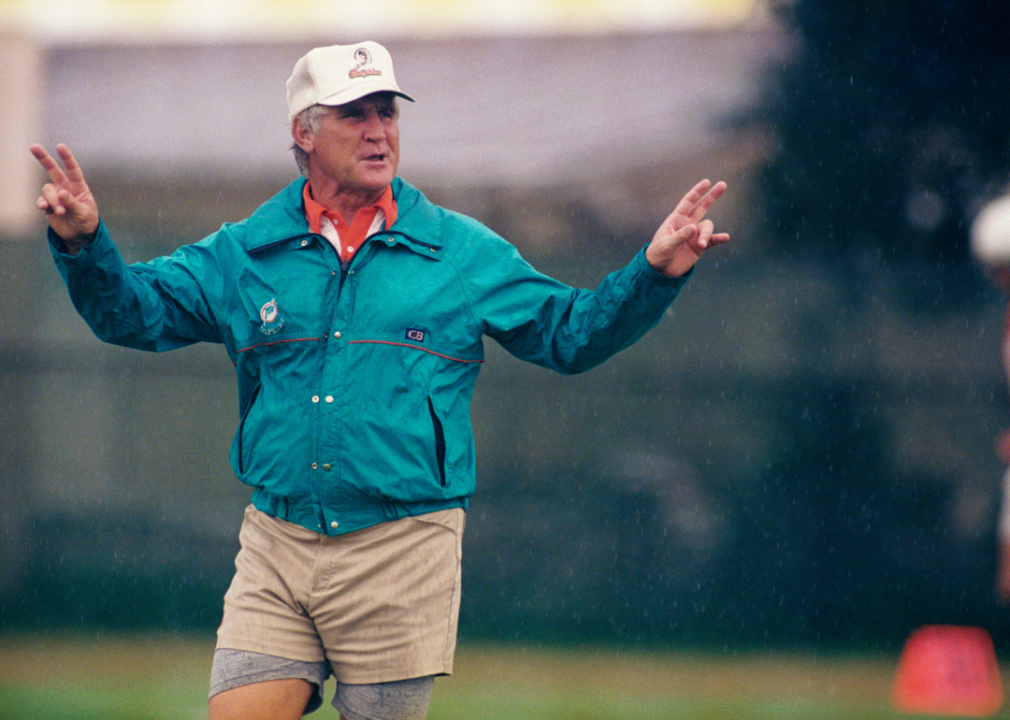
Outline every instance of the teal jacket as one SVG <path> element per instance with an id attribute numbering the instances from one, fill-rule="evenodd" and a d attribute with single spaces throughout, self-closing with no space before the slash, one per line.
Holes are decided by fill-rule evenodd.
<path id="1" fill-rule="evenodd" d="M 227 225 L 201 242 L 181 247 L 170 256 L 126 266 L 102 223 L 95 241 L 75 257 L 63 253 L 61 240 L 50 231 L 50 248 L 76 308 L 102 341 L 159 353 L 202 341 L 223 344 L 237 372 L 240 418 L 229 456 L 237 478 L 253 487 L 252 503 L 263 512 L 331 536 L 410 515 L 466 505 L 475 490 L 475 454 L 469 411 L 473 387 L 484 358 L 483 337 L 488 335 L 517 357 L 563 373 L 586 371 L 629 345 L 657 323 L 685 281 L 655 273 L 640 251 L 626 267 L 607 276 L 595 291 L 575 289 L 535 271 L 511 245 L 474 220 L 431 204 L 418 190 L 398 178 L 392 184 L 399 214 L 392 228 L 371 237 L 345 268 L 326 239 L 309 231 L 302 205 L 303 179 L 293 182 L 242 222 Z"/>

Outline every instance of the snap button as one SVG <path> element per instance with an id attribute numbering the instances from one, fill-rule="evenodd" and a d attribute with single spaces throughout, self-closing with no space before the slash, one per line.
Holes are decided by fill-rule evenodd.
<path id="1" fill-rule="evenodd" d="M 329 471 L 331 469 L 331 465 L 329 464 L 324 464 L 323 466 L 323 470 L 325 471 Z"/>
<path id="2" fill-rule="evenodd" d="M 302 240 L 300 244 L 303 247 L 307 246 L 308 242 L 308 240 Z"/>
<path id="3" fill-rule="evenodd" d="M 339 527 L 339 523 L 337 521 L 333 521 L 329 524 L 332 529 L 336 529 Z"/>
<path id="4" fill-rule="evenodd" d="M 318 469 L 318 464 L 313 462 L 311 466 L 313 470 Z"/>
<path id="5" fill-rule="evenodd" d="M 333 336 L 334 336 L 335 339 L 339 339 L 342 337 L 342 333 L 340 331 L 336 331 Z"/>
<path id="6" fill-rule="evenodd" d="M 326 396 L 325 400 L 327 404 L 328 403 L 333 403 L 334 401 L 334 397 L 332 396 Z"/>
<path id="7" fill-rule="evenodd" d="M 320 397 L 317 395 L 312 397 L 312 401 L 313 403 L 317 403 L 320 401 Z"/>

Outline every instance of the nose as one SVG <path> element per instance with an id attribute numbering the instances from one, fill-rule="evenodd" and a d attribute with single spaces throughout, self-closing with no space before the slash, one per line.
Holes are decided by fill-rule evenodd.
<path id="1" fill-rule="evenodd" d="M 374 140 L 381 140 L 385 138 L 386 134 L 386 129 L 385 124 L 379 114 L 373 109 L 368 115 L 364 123 L 364 129 L 366 138 Z"/>

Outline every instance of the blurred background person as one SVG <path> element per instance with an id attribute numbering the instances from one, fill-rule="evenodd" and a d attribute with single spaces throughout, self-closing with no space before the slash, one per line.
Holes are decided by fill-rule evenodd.
<path id="1" fill-rule="evenodd" d="M 991 202 L 985 207 L 975 221 L 972 228 L 971 245 L 974 256 L 985 268 L 992 282 L 1007 295 L 1008 301 L 1001 343 L 1001 358 L 1005 374 L 1010 384 L 1010 194 Z M 996 454 L 1007 467 L 1003 480 L 1001 509 L 997 529 L 998 551 L 997 563 L 996 592 L 1001 603 L 1010 603 L 1010 429 L 1004 429 L 996 439 Z"/>

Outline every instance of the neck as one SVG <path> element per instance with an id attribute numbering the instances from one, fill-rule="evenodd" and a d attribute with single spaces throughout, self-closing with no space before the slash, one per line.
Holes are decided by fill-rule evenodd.
<path id="1" fill-rule="evenodd" d="M 364 190 L 343 190 L 334 182 L 324 177 L 316 177 L 310 173 L 309 181 L 311 193 L 314 200 L 330 211 L 339 213 L 349 224 L 360 209 L 374 205 L 384 193 L 386 188 L 382 188 L 378 191 Z"/>

